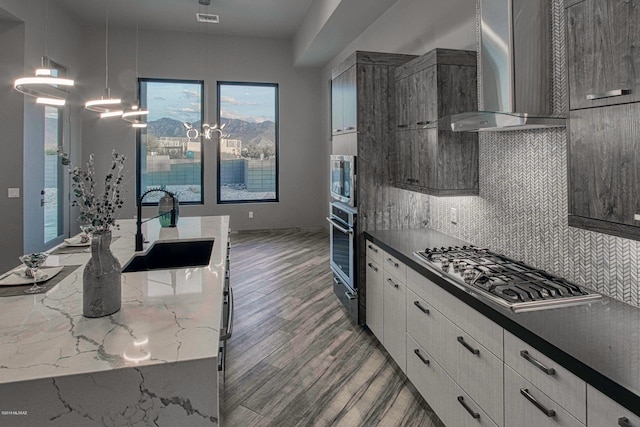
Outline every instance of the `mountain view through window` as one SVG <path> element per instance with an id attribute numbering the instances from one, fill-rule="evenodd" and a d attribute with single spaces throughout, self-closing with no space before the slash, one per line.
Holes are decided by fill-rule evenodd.
<path id="1" fill-rule="evenodd" d="M 202 157 L 203 153 L 201 137 L 192 140 L 188 138 L 183 123 L 190 123 L 199 130 L 202 122 L 203 83 L 199 81 L 190 81 L 147 79 L 140 79 L 140 97 L 143 107 L 149 110 L 147 121 L 147 128 L 140 132 L 140 151 L 138 156 L 139 186 L 140 194 L 149 189 L 158 188 L 173 192 L 181 203 L 203 203 L 203 170 Z M 156 203 L 163 196 L 159 191 L 145 197 L 144 203 Z"/>
<path id="2" fill-rule="evenodd" d="M 278 84 L 218 82 L 218 101 L 219 123 L 223 126 L 219 141 L 218 172 L 218 202 L 223 203 L 256 202 L 272 202 L 278 200 Z"/>

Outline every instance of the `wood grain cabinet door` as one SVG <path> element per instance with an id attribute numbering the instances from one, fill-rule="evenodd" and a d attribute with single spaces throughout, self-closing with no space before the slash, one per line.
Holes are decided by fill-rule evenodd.
<path id="1" fill-rule="evenodd" d="M 344 131 L 343 106 L 343 81 L 340 75 L 331 81 L 331 118 L 332 122 L 331 127 L 332 131 L 332 135 L 339 134 Z"/>
<path id="2" fill-rule="evenodd" d="M 395 81 L 395 99 L 396 121 L 396 130 L 400 131 L 409 129 L 408 102 L 409 104 L 409 77 L 403 77 Z"/>
<path id="3" fill-rule="evenodd" d="M 570 109 L 577 109 L 640 101 L 640 0 L 586 0 L 581 2 L 571 2 L 566 11 L 567 33 L 567 56 Z"/>
<path id="4" fill-rule="evenodd" d="M 357 65 L 349 68 L 340 76 L 342 80 L 343 108 L 343 122 L 344 132 L 355 132 L 357 128 L 357 107 L 358 103 L 357 84 Z"/>
<path id="5" fill-rule="evenodd" d="M 640 229 L 633 227 L 640 225 L 634 218 L 640 211 L 640 131 L 640 103 L 634 103 L 575 111 L 571 112 L 569 127 L 569 146 L 568 154 L 569 176 L 569 224 L 612 234 L 631 234 L 640 239 Z"/>

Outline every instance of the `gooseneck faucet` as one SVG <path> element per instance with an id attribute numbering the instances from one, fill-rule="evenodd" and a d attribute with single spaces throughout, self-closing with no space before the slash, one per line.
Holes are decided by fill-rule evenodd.
<path id="1" fill-rule="evenodd" d="M 136 234 L 135 237 L 135 251 L 138 252 L 143 250 L 144 237 L 142 233 L 142 224 L 158 217 L 166 215 L 166 212 L 142 221 L 142 203 L 147 194 L 154 192 L 163 192 L 172 198 L 172 208 L 170 212 L 170 223 L 169 227 L 176 227 L 176 199 L 173 193 L 169 192 L 169 191 L 157 188 L 148 190 L 141 195 L 137 202 Z"/>

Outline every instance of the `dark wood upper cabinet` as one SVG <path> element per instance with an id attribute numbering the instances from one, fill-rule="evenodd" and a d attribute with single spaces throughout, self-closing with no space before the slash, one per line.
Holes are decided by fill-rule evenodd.
<path id="1" fill-rule="evenodd" d="M 567 33 L 567 67 L 568 71 L 570 119 L 568 125 L 568 224 L 572 226 L 622 237 L 640 240 L 640 221 L 635 221 L 640 211 L 640 102 L 640 57 L 640 0 L 565 0 Z"/>
<path id="2" fill-rule="evenodd" d="M 569 225 L 629 238 L 640 239 L 640 221 L 636 221 L 636 215 L 640 213 L 640 127 L 640 103 L 633 103 L 573 111 L 570 113 L 568 157 L 569 171 Z"/>
<path id="3" fill-rule="evenodd" d="M 565 0 L 567 29 L 567 56 L 570 110 L 640 101 L 640 0 Z"/>
<path id="4" fill-rule="evenodd" d="M 439 196 L 470 195 L 478 194 L 478 138 L 476 133 L 457 133 L 438 124 L 438 119 L 453 114 L 477 110 L 476 52 L 444 49 L 436 49 L 401 66 L 396 69 L 396 142 L 393 147 L 395 164 L 394 185 L 401 188 Z"/>

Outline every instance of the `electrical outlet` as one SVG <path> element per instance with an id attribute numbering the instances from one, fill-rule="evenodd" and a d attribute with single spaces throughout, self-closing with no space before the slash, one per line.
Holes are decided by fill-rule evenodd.
<path id="1" fill-rule="evenodd" d="M 254 216 L 253 211 L 249 211 L 249 214 L 248 215 L 250 219 L 253 219 Z"/>
<path id="2" fill-rule="evenodd" d="M 457 224 L 458 222 L 458 213 L 456 208 L 451 208 L 450 213 L 450 219 L 451 223 Z"/>
<path id="3" fill-rule="evenodd" d="M 20 188 L 8 188 L 8 198 L 19 198 L 20 196 Z"/>

